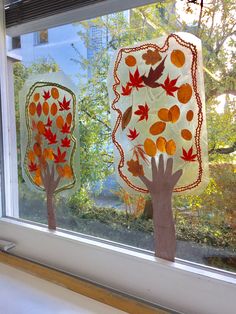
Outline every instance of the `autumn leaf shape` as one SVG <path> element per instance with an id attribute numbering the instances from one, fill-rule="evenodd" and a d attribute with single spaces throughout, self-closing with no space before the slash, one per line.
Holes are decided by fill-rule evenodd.
<path id="1" fill-rule="evenodd" d="M 134 114 L 139 115 L 140 115 L 140 117 L 138 121 L 141 121 L 145 119 L 147 122 L 148 118 L 148 113 L 150 109 L 146 103 L 144 104 L 146 105 L 138 105 L 139 110 L 138 108 L 138 110 L 134 112 Z"/>
<path id="2" fill-rule="evenodd" d="M 132 106 L 128 107 L 124 113 L 123 112 L 121 124 L 122 130 L 124 130 L 127 126 L 129 123 L 131 119 L 132 113 Z"/>
<path id="3" fill-rule="evenodd" d="M 135 128 L 133 130 L 129 129 L 130 134 L 129 132 L 128 137 L 132 140 L 133 140 L 139 136 L 137 135 L 141 134 L 137 132 Z"/>
<path id="4" fill-rule="evenodd" d="M 183 148 L 182 147 L 183 156 L 181 156 L 181 160 L 182 159 L 186 161 L 192 162 L 196 161 L 197 154 L 193 154 L 193 147 L 191 147 L 188 151 L 188 152 Z"/>
<path id="5" fill-rule="evenodd" d="M 36 163 L 33 163 L 32 160 L 30 164 L 28 164 L 29 170 L 31 172 L 37 171 L 38 167 Z"/>
<path id="6" fill-rule="evenodd" d="M 148 164 L 149 162 L 149 161 L 146 156 L 147 155 L 144 150 L 143 147 L 143 145 L 139 144 L 133 147 L 135 148 L 131 149 L 133 150 L 133 156 L 135 156 L 138 161 L 140 156 L 141 158 L 144 162 Z"/>
<path id="7" fill-rule="evenodd" d="M 174 97 L 174 92 L 175 92 L 180 88 L 175 85 L 176 84 L 179 77 L 175 78 L 177 79 L 170 80 L 169 76 L 169 74 L 164 82 L 164 84 L 161 84 L 161 86 L 166 92 L 166 94 Z"/>
<path id="8" fill-rule="evenodd" d="M 45 124 L 45 127 L 51 127 L 52 125 L 52 119 L 51 121 L 49 117 L 48 116 L 47 124 Z"/>
<path id="9" fill-rule="evenodd" d="M 133 75 L 130 71 L 129 74 L 130 82 L 127 83 L 127 86 L 131 87 L 135 87 L 138 91 L 138 89 L 143 87 L 145 86 L 141 83 L 143 83 L 143 79 L 139 72 L 138 67 L 134 73 Z"/>
<path id="10" fill-rule="evenodd" d="M 156 68 L 155 71 L 151 66 L 148 76 L 143 75 L 142 78 L 145 85 L 150 87 L 153 88 L 159 87 L 162 85 L 156 81 L 162 76 L 165 66 L 165 61 L 166 57 L 165 57 Z"/>
<path id="11" fill-rule="evenodd" d="M 66 155 L 66 150 L 65 152 L 61 152 L 60 148 L 58 146 L 57 150 L 57 154 L 55 154 L 53 153 L 54 158 L 54 162 L 57 163 L 63 163 L 67 161 L 65 159 Z"/>
<path id="12" fill-rule="evenodd" d="M 63 138 L 65 139 L 61 139 L 61 147 L 70 147 L 70 139 L 69 141 L 68 137 Z"/>
<path id="13" fill-rule="evenodd" d="M 62 102 L 58 101 L 60 107 L 59 111 L 70 110 L 70 101 L 72 100 L 68 100 L 68 102 L 65 97 L 65 95 Z"/>
<path id="14" fill-rule="evenodd" d="M 124 96 L 127 96 L 131 94 L 132 88 L 133 87 L 129 87 L 128 83 L 125 87 L 123 85 L 122 88 L 122 93 L 120 93 Z"/>
<path id="15" fill-rule="evenodd" d="M 143 166 L 139 164 L 139 161 L 138 160 L 136 161 L 132 159 L 129 161 L 127 161 L 128 171 L 132 173 L 132 175 L 137 177 L 138 176 L 142 176 L 144 175 Z"/>
<path id="16" fill-rule="evenodd" d="M 163 58 L 161 56 L 157 49 L 153 51 L 154 50 L 148 49 L 147 52 L 142 55 L 142 58 L 146 61 L 144 62 L 148 65 L 154 65 Z"/>
<path id="17" fill-rule="evenodd" d="M 50 128 L 45 128 L 45 131 L 43 135 L 45 136 L 45 137 L 49 142 L 48 141 L 49 146 L 51 144 L 56 144 L 57 142 L 57 137 L 56 132 L 54 135 L 52 132 Z"/>
<path id="18" fill-rule="evenodd" d="M 48 92 L 44 91 L 43 97 L 45 100 L 45 101 L 51 97 L 50 95 L 50 91 L 46 91 Z"/>
<path id="19" fill-rule="evenodd" d="M 63 125 L 61 131 L 63 134 L 70 133 L 70 125 L 67 124 L 67 123 L 63 123 L 65 124 Z"/>

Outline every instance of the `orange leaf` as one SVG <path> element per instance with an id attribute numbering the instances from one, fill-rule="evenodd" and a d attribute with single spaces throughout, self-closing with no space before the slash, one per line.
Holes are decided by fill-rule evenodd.
<path id="1" fill-rule="evenodd" d="M 69 179 L 73 177 L 73 175 L 71 167 L 69 165 L 65 165 L 64 168 L 64 176 Z"/>
<path id="2" fill-rule="evenodd" d="M 178 90 L 177 95 L 178 99 L 181 103 L 185 104 L 191 99 L 192 95 L 192 87 L 187 83 L 182 85 L 181 85 Z"/>
<path id="3" fill-rule="evenodd" d="M 185 63 L 185 57 L 184 53 L 180 50 L 173 50 L 171 54 L 171 60 L 172 64 L 173 64 L 177 67 L 179 68 L 183 66 Z"/>
<path id="4" fill-rule="evenodd" d="M 58 116 L 56 120 L 56 124 L 59 129 L 61 129 L 62 128 L 64 124 L 64 120 L 62 116 Z"/>
<path id="5" fill-rule="evenodd" d="M 158 117 L 163 121 L 167 122 L 171 120 L 171 116 L 168 109 L 164 108 L 163 108 L 159 110 L 158 113 Z"/>
<path id="6" fill-rule="evenodd" d="M 171 116 L 171 119 L 169 119 L 173 122 L 171 123 L 176 123 L 174 122 L 178 121 L 180 114 L 180 110 L 178 106 L 176 105 L 175 105 L 171 107 L 169 111 Z"/>
<path id="7" fill-rule="evenodd" d="M 130 106 L 124 113 L 122 116 L 122 121 L 121 126 L 123 131 L 126 128 L 129 123 L 131 119 L 132 113 L 132 106 Z"/>
<path id="8" fill-rule="evenodd" d="M 60 177 L 64 177 L 64 170 L 63 166 L 57 165 L 56 169 L 57 169 L 58 174 Z"/>
<path id="9" fill-rule="evenodd" d="M 143 166 L 139 164 L 139 161 L 138 160 L 136 161 L 132 159 L 129 161 L 127 161 L 128 171 L 132 173 L 133 176 L 142 176 L 144 175 Z"/>
<path id="10" fill-rule="evenodd" d="M 153 157 L 155 156 L 157 152 L 157 148 L 155 142 L 152 140 L 148 138 L 147 138 L 144 143 L 144 149 L 147 155 L 151 156 L 149 157 Z"/>
<path id="11" fill-rule="evenodd" d="M 33 97 L 34 101 L 37 102 L 38 102 L 40 98 L 40 94 L 39 93 L 35 93 Z"/>
<path id="12" fill-rule="evenodd" d="M 55 87 L 54 86 L 51 90 L 51 95 L 54 99 L 58 99 L 59 97 L 59 92 L 57 88 Z"/>
<path id="13" fill-rule="evenodd" d="M 34 151 L 30 150 L 28 153 L 28 159 L 33 162 L 35 161 L 35 156 L 36 158 Z"/>
<path id="14" fill-rule="evenodd" d="M 39 143 L 35 143 L 33 147 L 34 152 L 36 155 L 36 156 L 40 157 L 42 155 L 42 151 L 41 147 Z"/>
<path id="15" fill-rule="evenodd" d="M 156 142 L 157 149 L 161 152 L 166 152 L 166 144 L 167 142 L 165 138 L 163 137 L 159 137 Z"/>
<path id="16" fill-rule="evenodd" d="M 186 140 L 188 140 L 188 141 L 192 139 L 192 134 L 189 130 L 185 129 L 184 128 L 181 132 L 181 136 Z"/>
<path id="17" fill-rule="evenodd" d="M 69 112 L 66 118 L 66 123 L 69 125 L 71 125 L 72 119 L 72 114 L 70 113 Z"/>
<path id="18" fill-rule="evenodd" d="M 153 51 L 154 50 L 148 49 L 147 52 L 142 55 L 142 58 L 146 61 L 144 62 L 148 65 L 154 65 L 162 59 L 161 55 L 160 54 L 157 49 Z"/>
<path id="19" fill-rule="evenodd" d="M 174 141 L 175 140 L 169 140 L 166 144 L 166 151 L 168 155 L 174 155 L 176 151 L 176 145 Z"/>
<path id="20" fill-rule="evenodd" d="M 45 127 L 43 122 L 42 121 L 38 121 L 37 126 L 39 134 L 43 134 L 45 131 Z"/>
<path id="21" fill-rule="evenodd" d="M 43 105 L 43 111 L 44 115 L 48 115 L 49 111 L 49 106 L 48 102 L 44 102 Z"/>
<path id="22" fill-rule="evenodd" d="M 32 116 L 33 115 L 36 113 L 36 104 L 33 102 L 31 102 L 29 106 L 29 112 Z"/>
<path id="23" fill-rule="evenodd" d="M 194 114 L 192 110 L 189 110 L 186 115 L 186 118 L 189 122 L 192 121 Z"/>
<path id="24" fill-rule="evenodd" d="M 51 113 L 54 117 L 56 114 L 58 109 L 56 104 L 54 102 L 51 107 Z"/>
<path id="25" fill-rule="evenodd" d="M 129 55 L 125 58 L 125 62 L 127 66 L 132 67 L 136 65 L 136 61 L 137 62 L 135 57 L 131 55 Z"/>
<path id="26" fill-rule="evenodd" d="M 155 123 L 150 127 L 150 130 L 149 130 L 152 135 L 157 135 L 161 133 L 165 130 L 166 126 L 166 123 L 165 122 L 161 122 L 159 121 Z"/>

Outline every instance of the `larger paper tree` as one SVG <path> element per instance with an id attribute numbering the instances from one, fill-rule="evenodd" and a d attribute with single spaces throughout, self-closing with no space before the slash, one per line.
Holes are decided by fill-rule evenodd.
<path id="1" fill-rule="evenodd" d="M 202 69 L 201 42 L 194 36 L 184 33 L 170 35 L 150 42 L 139 44 L 133 47 L 123 48 L 118 51 L 112 64 L 108 84 L 111 103 L 112 118 L 114 126 L 112 137 L 115 147 L 115 165 L 118 181 L 124 188 L 132 192 L 150 193 L 153 201 L 155 236 L 155 251 L 158 256 L 173 260 L 175 248 L 175 233 L 172 213 L 167 215 L 163 209 L 171 200 L 172 191 L 186 193 L 199 192 L 204 186 L 207 181 L 207 147 L 204 104 L 204 89 Z M 161 199 L 162 210 L 156 208 Z M 163 155 L 159 165 L 158 165 L 160 155 Z M 167 158 L 171 158 L 168 163 Z M 167 189 L 170 193 L 165 193 Z"/>
<path id="2" fill-rule="evenodd" d="M 55 82 L 46 82 L 40 81 L 34 83 L 29 89 L 26 97 L 25 110 L 25 119 L 22 119 L 22 132 L 24 132 L 23 124 L 25 123 L 27 128 L 27 136 L 25 136 L 26 146 L 22 143 L 23 149 L 23 168 L 28 184 L 41 190 L 46 192 L 48 225 L 49 229 L 56 229 L 56 216 L 54 202 L 54 195 L 59 192 L 71 188 L 75 185 L 76 179 L 75 172 L 77 172 L 74 161 L 77 143 L 77 139 L 73 135 L 76 126 L 75 119 L 76 101 L 74 93 L 67 87 Z"/>

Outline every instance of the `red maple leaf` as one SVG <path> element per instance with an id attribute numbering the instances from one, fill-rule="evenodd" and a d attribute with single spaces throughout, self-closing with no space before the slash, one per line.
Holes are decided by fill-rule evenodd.
<path id="1" fill-rule="evenodd" d="M 28 164 L 29 170 L 31 172 L 33 172 L 37 170 L 38 168 L 37 164 L 32 162 L 32 160 L 30 164 Z"/>
<path id="2" fill-rule="evenodd" d="M 122 93 L 120 93 L 124 96 L 127 96 L 131 94 L 132 88 L 133 87 L 130 88 L 128 84 L 124 87 L 123 85 L 122 88 Z"/>
<path id="3" fill-rule="evenodd" d="M 51 97 L 50 92 L 51 91 L 46 91 L 48 92 L 44 91 L 44 93 L 43 97 L 45 100 L 45 101 Z"/>
<path id="4" fill-rule="evenodd" d="M 193 154 L 193 147 L 191 147 L 188 151 L 188 152 L 183 148 L 182 147 L 183 156 L 181 156 L 181 160 L 182 159 L 186 161 L 192 162 L 196 161 L 197 154 Z"/>
<path id="5" fill-rule="evenodd" d="M 54 135 L 52 132 L 50 128 L 45 128 L 45 130 L 44 134 L 43 134 L 48 141 L 50 142 L 48 142 L 49 146 L 50 144 L 54 144 L 57 143 L 57 137 L 56 132 Z"/>
<path id="6" fill-rule="evenodd" d="M 63 134 L 68 133 L 70 133 L 70 125 L 69 125 L 66 123 L 64 123 L 62 127 L 61 131 Z"/>
<path id="7" fill-rule="evenodd" d="M 139 110 L 138 108 L 138 110 L 134 112 L 134 114 L 139 115 L 140 115 L 140 117 L 138 121 L 141 121 L 145 119 L 147 122 L 148 118 L 148 113 L 150 109 L 146 103 L 145 102 L 145 106 L 143 105 L 138 105 Z"/>
<path id="8" fill-rule="evenodd" d="M 65 139 L 61 139 L 61 147 L 70 147 L 70 139 L 69 141 L 68 137 L 63 138 Z"/>
<path id="9" fill-rule="evenodd" d="M 66 155 L 66 150 L 65 152 L 61 152 L 60 148 L 58 146 L 57 150 L 57 154 L 55 154 L 53 153 L 54 158 L 54 162 L 57 163 L 63 163 L 67 161 L 65 159 Z"/>
<path id="10" fill-rule="evenodd" d="M 172 94 L 180 88 L 176 86 L 175 85 L 179 77 L 175 78 L 177 79 L 170 80 L 169 76 L 169 74 L 164 82 L 164 84 L 161 84 L 161 86 L 166 92 L 166 94 L 174 97 L 174 94 Z"/>
<path id="11" fill-rule="evenodd" d="M 51 127 L 52 125 L 52 119 L 51 121 L 49 117 L 48 116 L 47 124 L 45 124 L 45 127 Z"/>
<path id="12" fill-rule="evenodd" d="M 133 75 L 131 72 L 129 72 L 130 82 L 127 83 L 127 86 L 134 87 L 138 90 L 138 88 L 144 87 L 145 86 L 141 83 L 143 83 L 143 79 L 139 72 L 138 67 L 134 73 Z"/>
<path id="13" fill-rule="evenodd" d="M 138 137 L 138 135 L 141 133 L 137 133 L 136 129 L 134 128 L 133 130 L 129 129 L 129 133 L 130 132 L 127 136 L 132 140 L 133 140 Z"/>
<path id="14" fill-rule="evenodd" d="M 65 97 L 65 95 L 62 102 L 58 101 L 58 102 L 60 106 L 59 112 L 60 111 L 69 110 L 70 108 L 70 101 L 72 100 L 68 100 L 68 102 Z"/>

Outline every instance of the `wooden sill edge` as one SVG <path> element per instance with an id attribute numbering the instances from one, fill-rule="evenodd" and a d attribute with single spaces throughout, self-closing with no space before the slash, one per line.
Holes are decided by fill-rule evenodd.
<path id="1" fill-rule="evenodd" d="M 0 252 L 0 262 L 26 272 L 30 274 L 58 285 L 90 298 L 100 302 L 131 314 L 167 314 L 171 313 L 171 312 L 152 306 L 146 303 L 118 293 L 111 291 L 107 288 L 98 286 L 93 283 L 87 281 L 48 267 L 42 265 L 14 255 L 4 252 Z"/>

